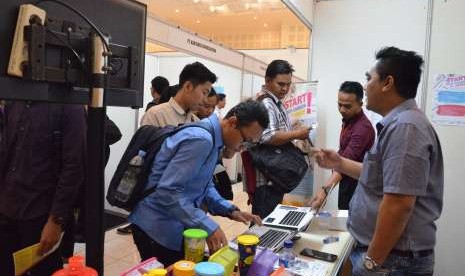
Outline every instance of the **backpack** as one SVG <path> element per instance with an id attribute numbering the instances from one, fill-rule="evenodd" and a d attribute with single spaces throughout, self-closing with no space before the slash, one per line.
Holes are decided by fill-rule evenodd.
<path id="1" fill-rule="evenodd" d="M 177 127 L 173 126 L 157 127 L 150 125 L 145 125 L 139 128 L 133 136 L 119 163 L 115 172 L 110 182 L 106 198 L 110 205 L 124 209 L 130 212 L 136 205 L 141 200 L 155 191 L 155 187 L 145 189 L 152 166 L 156 156 L 165 140 L 179 131 L 189 127 L 198 127 L 206 130 L 214 137 L 213 131 L 207 123 L 199 121 L 197 122 Z M 129 196 L 127 201 L 122 201 L 117 195 L 117 191 L 122 182 L 123 177 L 130 165 L 130 161 L 138 154 L 140 150 L 145 151 L 144 161 L 140 170 L 137 175 L 137 181 L 135 186 Z"/>
<path id="2" fill-rule="evenodd" d="M 259 170 L 265 177 L 269 181 L 271 181 L 274 189 L 283 193 L 288 193 L 298 186 L 308 169 L 308 165 L 303 152 L 295 146 L 291 141 L 282 145 L 277 146 L 266 144 L 260 144 L 248 149 L 253 166 Z M 274 99 L 269 94 L 263 94 L 256 100 L 261 101 L 266 98 L 272 99 L 273 103 L 277 105 Z"/>
<path id="3" fill-rule="evenodd" d="M 283 193 L 289 193 L 297 187 L 305 175 L 305 174 L 308 169 L 308 165 L 302 151 L 301 151 L 290 142 L 279 146 L 264 144 L 260 144 L 248 150 L 251 156 L 253 165 L 264 175 L 266 179 L 272 182 L 273 188 Z"/>

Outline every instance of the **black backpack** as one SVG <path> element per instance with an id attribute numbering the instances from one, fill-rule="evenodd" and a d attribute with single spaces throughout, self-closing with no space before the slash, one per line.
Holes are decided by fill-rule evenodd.
<path id="1" fill-rule="evenodd" d="M 260 144 L 248 150 L 251 156 L 253 165 L 264 175 L 267 180 L 271 181 L 274 188 L 283 193 L 289 193 L 297 187 L 305 175 L 305 174 L 308 169 L 308 165 L 302 151 L 296 147 L 290 142 L 279 146 L 275 146 L 266 144 Z"/>
<path id="2" fill-rule="evenodd" d="M 303 152 L 295 146 L 291 141 L 282 145 L 277 146 L 266 144 L 260 144 L 248 149 L 252 160 L 252 164 L 264 175 L 266 179 L 272 182 L 274 189 L 283 193 L 289 193 L 297 187 L 305 175 L 308 169 L 308 165 Z M 256 100 L 261 101 L 266 98 L 270 98 L 276 106 L 277 104 L 275 101 L 270 95 L 264 94 Z"/>
<path id="3" fill-rule="evenodd" d="M 135 207 L 138 202 L 156 190 L 154 186 L 146 190 L 145 188 L 155 157 L 159 151 L 165 139 L 173 135 L 179 131 L 188 127 L 199 127 L 208 131 L 214 139 L 213 131 L 207 122 L 196 122 L 178 127 L 173 126 L 159 127 L 148 125 L 140 127 L 133 136 L 127 148 L 122 157 L 112 178 L 109 186 L 106 198 L 111 205 L 130 211 Z M 141 150 L 145 151 L 144 161 L 141 169 L 137 176 L 137 182 L 130 195 L 128 201 L 122 201 L 117 195 L 117 190 L 126 171 L 129 167 L 130 162 Z"/>

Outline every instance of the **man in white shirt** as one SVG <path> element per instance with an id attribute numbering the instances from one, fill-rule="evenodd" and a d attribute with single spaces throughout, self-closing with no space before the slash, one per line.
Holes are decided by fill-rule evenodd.
<path id="1" fill-rule="evenodd" d="M 176 126 L 200 120 L 193 112 L 203 103 L 205 98 L 210 92 L 211 87 L 218 77 L 213 73 L 200 62 L 194 62 L 194 63 L 186 65 L 182 71 L 179 78 L 179 92 L 166 103 L 160 104 L 149 109 L 144 115 L 141 120 L 141 125 L 155 125 L 153 126 L 163 127 L 167 125 L 172 125 Z"/>

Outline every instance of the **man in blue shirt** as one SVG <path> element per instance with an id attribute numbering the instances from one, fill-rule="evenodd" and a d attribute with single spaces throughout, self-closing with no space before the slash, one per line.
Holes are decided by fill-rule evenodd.
<path id="1" fill-rule="evenodd" d="M 316 154 L 316 160 L 320 166 L 334 169 L 359 180 L 355 193 L 350 203 L 348 229 L 356 241 L 356 245 L 350 257 L 353 267 L 353 276 L 385 275 L 406 276 L 433 275 L 434 263 L 434 250 L 436 238 L 436 228 L 435 221 L 440 217 L 442 209 L 444 180 L 442 151 L 437 134 L 426 116 L 417 106 L 415 100 L 417 88 L 421 75 L 422 57 L 411 51 L 404 51 L 391 46 L 380 50 L 376 55 L 377 62 L 371 70 L 366 73 L 367 83 L 365 87 L 367 98 L 367 108 L 383 116 L 382 120 L 376 125 L 378 136 L 375 144 L 364 157 L 363 164 L 343 157 L 333 151 L 322 150 Z"/>
<path id="2" fill-rule="evenodd" d="M 217 224 L 201 209 L 201 205 L 205 204 L 211 214 L 224 216 L 237 221 L 246 223 L 251 221 L 260 224 L 260 218 L 249 213 L 242 212 L 235 206 L 220 196 L 214 187 L 212 180 L 214 170 L 223 147 L 229 152 L 238 152 L 243 148 L 244 144 L 258 141 L 264 129 L 268 127 L 269 121 L 266 108 L 261 103 L 254 101 L 247 101 L 237 105 L 230 110 L 224 119 L 220 120 L 215 114 L 202 120 L 211 130 L 195 127 L 187 128 L 166 139 L 154 161 L 147 188 L 156 186 L 156 190 L 140 202 L 128 218 L 133 224 L 133 237 L 143 260 L 152 257 L 157 257 L 166 267 L 183 258 L 182 243 L 183 239 L 182 232 L 188 228 L 200 228 L 208 232 L 207 244 L 211 253 L 228 244 L 224 233 Z"/>

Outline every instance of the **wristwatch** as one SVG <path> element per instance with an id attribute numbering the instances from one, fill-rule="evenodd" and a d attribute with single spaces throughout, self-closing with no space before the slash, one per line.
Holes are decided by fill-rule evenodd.
<path id="1" fill-rule="evenodd" d="M 379 271 L 379 270 L 381 267 L 381 265 L 380 265 L 373 260 L 372 258 L 367 255 L 366 254 L 364 260 L 363 264 L 366 270 L 372 272 Z"/>
<path id="2" fill-rule="evenodd" d="M 228 216 L 230 219 L 232 214 L 234 211 L 239 211 L 240 213 L 240 209 L 235 205 L 233 205 L 233 207 L 229 213 Z"/>

